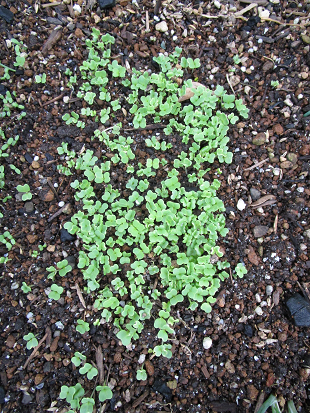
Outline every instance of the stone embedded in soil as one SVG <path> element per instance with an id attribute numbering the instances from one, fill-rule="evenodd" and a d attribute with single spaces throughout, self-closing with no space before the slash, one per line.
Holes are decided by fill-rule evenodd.
<path id="1" fill-rule="evenodd" d="M 250 190 L 250 194 L 253 201 L 254 201 L 258 200 L 261 196 L 261 192 L 258 190 L 254 188 L 251 188 Z"/>
<path id="2" fill-rule="evenodd" d="M 12 23 L 14 18 L 14 14 L 8 9 L 3 6 L 0 6 L 0 17 L 2 17 L 6 22 L 10 24 Z"/>
<path id="3" fill-rule="evenodd" d="M 242 200 L 244 199 L 239 199 L 237 203 L 237 209 L 241 211 L 243 211 L 246 207 L 246 203 Z"/>
<path id="4" fill-rule="evenodd" d="M 157 23 L 155 27 L 156 30 L 162 32 L 166 32 L 168 31 L 168 27 L 166 21 L 162 21 L 158 23 Z"/>
<path id="5" fill-rule="evenodd" d="M 309 327 L 310 325 L 310 305 L 308 301 L 303 297 L 300 294 L 296 293 L 291 298 L 287 300 L 286 304 L 294 320 L 296 326 L 301 327 Z"/>
<path id="6" fill-rule="evenodd" d="M 209 337 L 205 337 L 203 340 L 203 347 L 206 349 L 210 349 L 212 345 L 212 339 Z"/>
<path id="7" fill-rule="evenodd" d="M 172 393 L 171 389 L 167 386 L 165 382 L 159 378 L 156 378 L 153 385 L 153 390 L 158 392 L 163 395 L 166 399 L 167 402 L 170 402 L 172 398 Z"/>
<path id="8" fill-rule="evenodd" d="M 288 161 L 292 162 L 295 166 L 296 162 L 297 164 L 298 158 L 297 154 L 293 153 L 288 153 L 287 156 Z"/>
<path id="9" fill-rule="evenodd" d="M 251 338 L 252 336 L 253 338 L 253 329 L 251 325 L 249 324 L 245 324 L 244 327 L 244 331 L 245 335 Z"/>
<path id="10" fill-rule="evenodd" d="M 247 389 L 247 395 L 249 399 L 253 401 L 257 399 L 259 392 L 254 385 L 249 385 Z"/>
<path id="11" fill-rule="evenodd" d="M 16 342 L 14 337 L 13 335 L 9 335 L 6 342 L 7 347 L 12 348 L 14 347 L 15 343 Z"/>
<path id="12" fill-rule="evenodd" d="M 274 63 L 272 61 L 268 60 L 269 61 L 265 62 L 262 68 L 263 72 L 266 72 L 273 69 L 274 67 Z"/>
<path id="13" fill-rule="evenodd" d="M 33 158 L 31 156 L 27 151 L 24 156 L 25 160 L 30 164 L 33 162 Z"/>
<path id="14" fill-rule="evenodd" d="M 65 242 L 68 241 L 70 242 L 74 240 L 76 238 L 73 235 L 69 234 L 69 232 L 64 228 L 62 228 L 60 232 L 60 236 L 61 242 Z"/>
<path id="15" fill-rule="evenodd" d="M 266 141 L 266 135 L 263 131 L 262 133 L 259 133 L 253 138 L 252 143 L 257 146 L 259 146 L 263 145 Z"/>
<path id="16" fill-rule="evenodd" d="M 283 169 L 288 169 L 293 167 L 294 165 L 293 163 L 288 160 L 281 162 L 280 167 Z"/>
<path id="17" fill-rule="evenodd" d="M 99 7 L 102 9 L 111 8 L 115 6 L 115 0 L 98 0 Z"/>
<path id="18" fill-rule="evenodd" d="M 256 226 L 253 231 L 254 235 L 255 238 L 259 238 L 264 236 L 268 233 L 269 227 L 265 226 Z"/>
<path id="19" fill-rule="evenodd" d="M 309 44 L 310 44 L 310 36 L 309 36 L 305 34 L 304 34 L 302 35 L 301 36 L 301 37 L 304 43 Z"/>
<path id="20" fill-rule="evenodd" d="M 275 134 L 280 135 L 282 135 L 284 131 L 284 129 L 281 124 L 277 123 L 279 124 L 275 124 L 273 127 L 273 130 Z"/>
<path id="21" fill-rule="evenodd" d="M 22 402 L 22 404 L 26 405 L 32 402 L 33 398 L 29 393 L 25 392 L 23 395 Z"/>
<path id="22" fill-rule="evenodd" d="M 231 374 L 234 374 L 235 372 L 235 368 L 231 361 L 229 360 L 225 363 L 225 367 L 227 371 Z"/>
<path id="23" fill-rule="evenodd" d="M 24 206 L 25 208 L 26 213 L 28 213 L 28 214 L 34 211 L 34 206 L 33 202 L 29 201 L 31 202 L 26 202 Z"/>

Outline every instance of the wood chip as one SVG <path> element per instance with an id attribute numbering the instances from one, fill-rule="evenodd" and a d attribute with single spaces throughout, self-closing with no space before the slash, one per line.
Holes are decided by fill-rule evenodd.
<path id="1" fill-rule="evenodd" d="M 210 375 L 206 367 L 206 366 L 203 365 L 201 368 L 201 370 L 203 373 L 206 379 L 209 379 L 210 377 Z"/>
<path id="2" fill-rule="evenodd" d="M 82 305 L 86 310 L 86 305 L 81 291 L 77 283 L 75 284 L 75 288 L 77 292 L 77 294 Z"/>
<path id="3" fill-rule="evenodd" d="M 49 37 L 45 43 L 44 44 L 42 50 L 42 54 L 45 55 L 47 54 L 49 50 L 51 50 L 54 45 L 61 39 L 62 35 L 62 31 L 63 31 L 61 26 L 57 26 L 51 33 Z"/>
<path id="4" fill-rule="evenodd" d="M 149 395 L 149 391 L 147 390 L 133 403 L 132 408 L 134 409 L 141 404 L 142 401 Z"/>
<path id="5" fill-rule="evenodd" d="M 28 358 L 24 365 L 23 364 L 23 369 L 25 369 L 31 360 L 36 356 L 37 352 L 43 343 L 46 339 L 47 338 L 47 334 L 45 334 L 43 338 L 42 338 L 38 344 L 34 349 L 31 354 Z"/>
<path id="6" fill-rule="evenodd" d="M 206 88 L 207 87 L 198 82 L 192 82 L 192 87 L 190 88 L 186 88 L 186 91 L 184 95 L 179 98 L 178 102 L 182 102 L 189 99 L 194 96 L 194 91 L 193 93 L 192 89 L 196 89 L 201 86 L 204 88 Z"/>
<path id="7" fill-rule="evenodd" d="M 96 349 L 96 364 L 99 374 L 99 384 L 103 383 L 104 379 L 104 374 L 103 359 L 103 355 L 102 350 L 100 344 Z"/>
<path id="8" fill-rule="evenodd" d="M 254 208 L 258 208 L 263 206 L 270 205 L 276 202 L 276 196 L 272 195 L 265 195 L 256 201 L 249 205 Z"/>

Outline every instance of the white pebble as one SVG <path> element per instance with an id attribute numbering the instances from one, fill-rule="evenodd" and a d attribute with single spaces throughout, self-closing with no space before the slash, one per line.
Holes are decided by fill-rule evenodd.
<path id="1" fill-rule="evenodd" d="M 39 161 L 40 157 L 39 159 L 39 156 L 35 156 L 34 159 L 34 161 Z"/>
<path id="2" fill-rule="evenodd" d="M 56 328 L 60 330 L 63 330 L 64 328 L 64 326 L 62 322 L 61 321 L 57 321 L 55 324 Z"/>
<path id="3" fill-rule="evenodd" d="M 258 306 L 255 310 L 255 313 L 260 316 L 263 315 L 263 311 L 261 307 Z"/>
<path id="4" fill-rule="evenodd" d="M 60 201 L 58 204 L 59 207 L 63 207 L 65 204 L 65 202 L 64 201 Z"/>
<path id="5" fill-rule="evenodd" d="M 266 293 L 269 297 L 272 293 L 273 291 L 273 286 L 269 285 L 267 285 L 266 288 Z"/>
<path id="6" fill-rule="evenodd" d="M 241 211 L 243 211 L 246 207 L 246 203 L 242 200 L 244 199 L 239 199 L 237 205 L 237 209 Z"/>
<path id="7" fill-rule="evenodd" d="M 212 345 L 212 339 L 209 337 L 205 337 L 203 340 L 203 345 L 204 349 L 210 349 Z"/>
<path id="8" fill-rule="evenodd" d="M 145 354 L 141 354 L 138 360 L 139 365 L 140 364 L 143 364 L 145 360 L 146 357 Z"/>

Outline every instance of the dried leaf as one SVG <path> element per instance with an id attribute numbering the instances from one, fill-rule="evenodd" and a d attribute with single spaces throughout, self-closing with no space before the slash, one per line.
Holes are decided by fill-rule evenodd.
<path id="1" fill-rule="evenodd" d="M 100 344 L 96 349 L 96 362 L 97 368 L 99 372 L 99 383 L 102 383 L 104 379 L 104 374 L 103 359 L 103 355 L 102 350 Z"/>
<path id="2" fill-rule="evenodd" d="M 81 291 L 77 283 L 75 284 L 75 288 L 77 292 L 77 294 L 82 305 L 86 310 L 86 305 Z"/>
<path id="3" fill-rule="evenodd" d="M 49 37 L 43 46 L 42 53 L 44 55 L 46 55 L 49 50 L 59 41 L 62 36 L 62 28 L 61 26 L 57 26 L 51 33 Z"/>
<path id="4" fill-rule="evenodd" d="M 272 204 L 276 202 L 276 196 L 272 195 L 265 195 L 256 201 L 251 204 L 250 206 L 256 208 L 263 206 Z"/>
<path id="5" fill-rule="evenodd" d="M 198 82 L 192 82 L 192 87 L 190 88 L 186 88 L 186 91 L 184 95 L 179 98 L 178 102 L 182 102 L 189 99 L 194 96 L 194 91 L 193 93 L 192 89 L 196 89 L 200 86 L 201 86 L 205 88 L 207 87 Z"/>

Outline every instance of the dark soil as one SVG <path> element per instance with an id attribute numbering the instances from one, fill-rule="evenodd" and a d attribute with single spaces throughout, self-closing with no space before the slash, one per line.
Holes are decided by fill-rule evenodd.
<path id="1" fill-rule="evenodd" d="M 10 261 L 1 267 L 0 401 L 3 412 L 20 412 L 67 411 L 67 404 L 58 397 L 62 385 L 74 385 L 80 381 L 90 397 L 95 384 L 84 379 L 70 361 L 75 351 L 82 352 L 95 363 L 96 348 L 102 348 L 104 370 L 115 397 L 99 411 L 138 412 L 156 411 L 179 412 L 253 412 L 262 391 L 266 399 L 270 393 L 277 394 L 281 401 L 293 399 L 296 406 L 306 408 L 308 393 L 308 370 L 304 361 L 309 357 L 309 328 L 295 326 L 285 302 L 297 291 L 307 298 L 310 275 L 309 169 L 310 147 L 309 100 L 310 89 L 309 80 L 309 10 L 306 2 L 264 3 L 270 13 L 268 20 L 257 19 L 257 8 L 236 16 L 247 4 L 223 0 L 217 9 L 211 2 L 162 2 L 158 19 L 154 21 L 154 3 L 147 0 L 132 2 L 122 0 L 112 9 L 100 10 L 96 1 L 83 2 L 82 13 L 75 16 L 70 5 L 30 0 L 18 2 L 7 0 L 0 4 L 13 13 L 12 23 L 0 18 L 1 47 L 0 61 L 9 66 L 14 64 L 5 40 L 14 37 L 28 46 L 28 67 L 11 75 L 11 81 L 1 81 L 25 106 L 27 115 L 20 123 L 12 116 L 1 121 L 7 137 L 19 135 L 20 139 L 7 158 L 0 158 L 5 167 L 6 183 L 1 196 L 13 196 L 2 206 L 1 233 L 7 228 L 17 242 L 8 255 Z M 250 110 L 249 119 L 239 122 L 230 132 L 230 147 L 235 156 L 231 165 L 212 164 L 211 177 L 221 167 L 219 196 L 225 204 L 228 236 L 219 241 L 233 269 L 238 262 L 245 262 L 249 273 L 242 279 L 226 279 L 209 316 L 199 310 L 192 312 L 181 305 L 176 308 L 180 322 L 177 326 L 172 359 L 150 357 L 147 351 L 157 344 L 151 321 L 144 329 L 139 340 L 129 348 L 122 346 L 116 337 L 113 325 L 94 326 L 82 337 L 75 329 L 77 318 L 94 319 L 93 300 L 84 294 L 86 309 L 77 295 L 76 284 L 83 291 L 84 281 L 77 267 L 61 281 L 65 292 L 58 302 L 48 300 L 45 290 L 52 282 L 47 277 L 46 268 L 67 257 L 75 264 L 78 251 L 77 241 L 63 241 L 61 229 L 78 207 L 70 184 L 76 176 L 67 177 L 56 170 L 61 161 L 56 148 L 65 140 L 77 153 L 82 147 L 100 149 L 90 138 L 97 125 L 89 125 L 83 130 L 63 124 L 62 115 L 68 111 L 68 105 L 63 102 L 63 94 L 71 95 L 64 82 L 66 67 L 77 68 L 87 55 L 85 41 L 90 36 L 92 26 L 112 35 L 117 39 L 111 54 L 124 65 L 127 60 L 131 68 L 143 69 L 152 68 L 152 57 L 161 52 L 171 52 L 180 45 L 188 56 L 201 58 L 201 67 L 194 72 L 194 77 L 211 89 L 218 84 L 242 97 Z M 127 132 L 135 139 L 137 161 L 142 163 L 152 154 L 143 140 L 155 132 L 147 129 Z M 26 364 L 32 350 L 27 351 L 24 336 L 31 332 L 44 339 L 36 355 Z M 29 183 L 33 197 L 28 205 L 18 199 L 16 185 Z M 142 382 L 135 380 L 141 354 L 146 355 L 148 379 Z M 275 203 L 256 208 L 250 204 L 266 195 L 274 195 Z M 62 34 L 50 48 L 46 47 L 46 41 L 58 24 Z M 176 137 L 172 137 L 171 160 L 184 149 Z M 154 26 L 165 18 L 169 29 L 165 34 L 157 30 Z M 46 85 L 35 84 L 34 75 L 47 73 Z M 60 208 L 60 201 L 70 205 L 66 212 L 50 219 Z M 114 90 L 125 109 L 126 90 Z M 124 128 L 132 128 L 131 117 L 119 116 Z M 40 243 L 48 245 L 35 259 L 31 255 Z M 22 281 L 32 286 L 31 294 L 21 292 Z M 204 337 L 212 337 L 211 349 L 203 349 Z M 114 178 L 122 188 L 123 174 L 116 170 Z M 11 162 L 23 172 L 20 177 L 8 167 Z M 69 110 L 80 108 L 82 103 L 72 100 Z M 247 204 L 243 211 L 238 208 L 240 198 Z M 0 244 L 0 257 L 7 253 L 5 246 Z M 238 54 L 242 62 L 236 64 L 232 58 Z M 256 232 L 268 227 L 262 237 Z M 230 67 L 235 67 L 234 77 L 230 76 Z M 271 85 L 271 81 L 279 81 L 277 88 Z M 150 31 L 145 31 L 148 18 Z M 1 400 L 1 388 L 6 393 Z"/>

